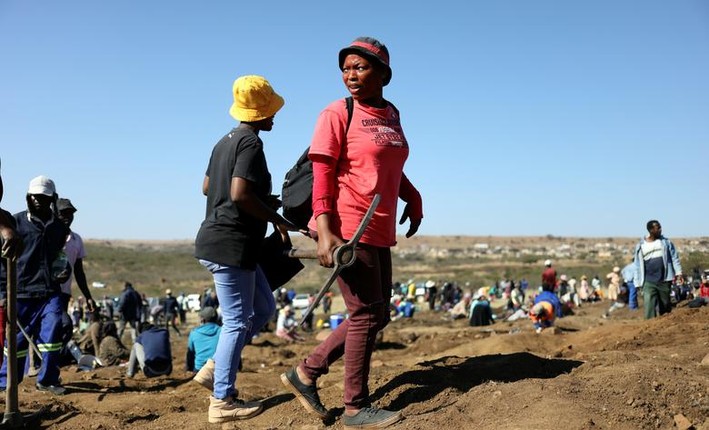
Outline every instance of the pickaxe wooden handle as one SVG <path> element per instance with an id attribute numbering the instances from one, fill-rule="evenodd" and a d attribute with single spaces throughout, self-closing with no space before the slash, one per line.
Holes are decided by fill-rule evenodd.
<path id="1" fill-rule="evenodd" d="M 333 271 L 319 291 L 314 300 L 302 314 L 301 319 L 298 325 L 302 326 L 310 315 L 319 304 L 323 297 L 328 291 L 343 269 L 352 265 L 356 260 L 356 247 L 372 218 L 381 199 L 380 194 L 375 194 L 370 206 L 361 221 L 352 238 L 346 243 L 336 248 L 333 253 L 333 258 L 334 264 Z M 287 256 L 295 258 L 316 259 L 318 258 L 316 250 L 306 250 L 292 249 L 285 252 Z"/>

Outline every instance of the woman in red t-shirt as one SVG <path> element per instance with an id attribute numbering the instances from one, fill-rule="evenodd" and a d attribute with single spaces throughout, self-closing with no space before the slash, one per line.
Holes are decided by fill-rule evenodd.
<path id="1" fill-rule="evenodd" d="M 354 101 L 351 124 L 347 127 L 347 112 L 344 100 L 340 99 L 328 105 L 318 118 L 309 153 L 313 166 L 313 217 L 308 225 L 317 242 L 318 254 L 321 266 L 333 267 L 333 250 L 352 237 L 375 195 L 380 193 L 381 201 L 358 245 L 356 263 L 341 272 L 338 283 L 350 316 L 298 366 L 281 375 L 282 380 L 308 410 L 324 419 L 328 413 L 318 396 L 315 381 L 329 370 L 330 365 L 344 355 L 345 367 L 343 424 L 345 428 L 380 428 L 401 420 L 401 413 L 372 408 L 369 400 L 368 379 L 375 336 L 388 322 L 392 280 L 391 248 L 396 242 L 396 215 L 398 198 L 407 202 L 400 223 L 410 220 L 409 237 L 416 233 L 423 217 L 421 196 L 403 173 L 403 166 L 410 150 L 402 129 L 397 109 L 383 97 L 383 87 L 389 83 L 392 75 L 387 48 L 376 39 L 361 37 L 339 52 L 339 63 L 344 83 Z"/>

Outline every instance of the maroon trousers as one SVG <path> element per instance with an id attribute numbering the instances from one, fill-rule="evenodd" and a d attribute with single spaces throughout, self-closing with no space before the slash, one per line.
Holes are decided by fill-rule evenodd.
<path id="1" fill-rule="evenodd" d="M 391 296 L 392 274 L 391 252 L 389 248 L 382 248 L 359 244 L 357 251 L 357 259 L 354 264 L 340 273 L 338 284 L 346 306 L 349 317 L 332 332 L 301 364 L 301 370 L 313 380 L 328 373 L 330 365 L 344 355 L 345 376 L 344 385 L 344 404 L 346 409 L 359 409 L 369 405 L 368 379 L 370 370 L 370 362 L 375 343 L 376 334 L 389 323 L 389 305 Z"/>
<path id="2" fill-rule="evenodd" d="M 0 345 L 5 345 L 5 333 L 7 318 L 6 312 L 6 308 L 4 307 L 0 307 Z M 4 354 L 0 354 L 0 366 L 1 366 L 4 360 Z"/>

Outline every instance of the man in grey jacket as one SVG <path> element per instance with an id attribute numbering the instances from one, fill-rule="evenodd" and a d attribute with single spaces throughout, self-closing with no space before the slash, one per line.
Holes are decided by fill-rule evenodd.
<path id="1" fill-rule="evenodd" d="M 682 276 L 682 270 L 678 254 L 673 243 L 662 235 L 662 229 L 660 223 L 656 220 L 650 220 L 647 224 L 648 236 L 642 239 L 635 248 L 634 257 L 634 263 L 636 268 L 634 282 L 637 287 L 642 287 L 644 300 L 644 312 L 645 320 L 670 312 L 671 308 L 670 295 L 671 285 L 673 281 Z"/>

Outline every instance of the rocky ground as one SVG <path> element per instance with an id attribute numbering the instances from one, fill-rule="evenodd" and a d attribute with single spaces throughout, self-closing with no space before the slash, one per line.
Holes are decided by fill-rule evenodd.
<path id="1" fill-rule="evenodd" d="M 695 309 L 679 306 L 671 314 L 645 322 L 640 312 L 621 309 L 605 320 L 599 317 L 609 304 L 599 303 L 578 308 L 576 314 L 558 320 L 557 330 L 536 334 L 528 320 L 511 323 L 501 322 L 486 328 L 470 328 L 464 320 L 451 321 L 434 312 L 419 311 L 413 319 L 397 320 L 385 329 L 383 342 L 374 354 L 370 381 L 371 397 L 375 405 L 401 411 L 406 419 L 392 428 L 429 430 L 452 429 L 673 429 L 709 429 L 709 307 Z M 341 429 L 343 370 L 341 362 L 318 381 L 323 402 L 332 409 L 333 418 L 325 423 L 307 414 L 298 401 L 283 388 L 278 375 L 301 360 L 317 343 L 316 333 L 306 335 L 305 343 L 289 344 L 269 333 L 262 335 L 244 350 L 244 371 L 239 374 L 238 387 L 247 400 L 259 399 L 265 403 L 265 412 L 253 419 L 232 424 L 214 425 L 207 423 L 208 392 L 191 381 L 192 375 L 183 370 L 186 338 L 173 338 L 174 372 L 170 377 L 147 379 L 141 375 L 128 380 L 124 367 L 102 368 L 92 372 L 78 372 L 75 367 L 65 368 L 61 374 L 69 393 L 59 398 L 33 389 L 34 379 L 25 380 L 19 387 L 19 406 L 22 413 L 37 412 L 41 420 L 32 424 L 34 428 L 85 430 L 132 429 Z"/>

